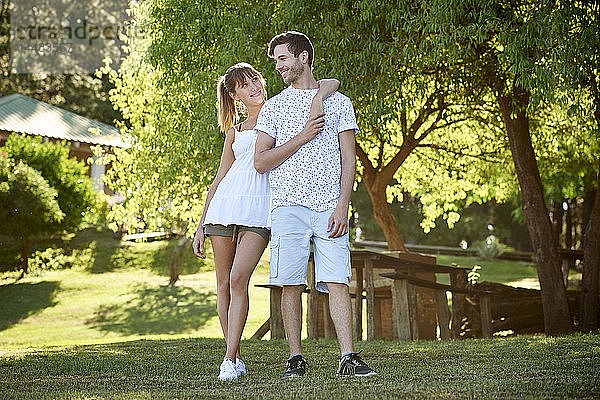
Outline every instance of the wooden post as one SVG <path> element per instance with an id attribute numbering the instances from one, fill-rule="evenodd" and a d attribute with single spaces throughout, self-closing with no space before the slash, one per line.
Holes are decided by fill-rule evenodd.
<path id="1" fill-rule="evenodd" d="M 480 295 L 480 302 L 481 322 L 482 334 L 484 338 L 492 338 L 491 325 L 491 316 L 490 295 Z"/>
<path id="2" fill-rule="evenodd" d="M 441 339 L 450 339 L 451 335 L 449 326 L 450 322 L 450 312 L 447 300 L 446 291 L 442 290 L 436 290 L 435 293 L 436 308 L 436 312 L 438 324 L 440 331 L 440 335 Z"/>
<path id="3" fill-rule="evenodd" d="M 270 318 L 268 318 L 257 330 L 250 339 L 254 339 L 259 340 L 263 338 L 266 333 L 270 330 Z"/>
<path id="4" fill-rule="evenodd" d="M 466 295 L 464 294 L 452 292 L 452 314 L 451 335 L 454 340 L 460 338 L 460 334 L 465 307 Z M 451 286 L 466 288 L 468 283 L 466 270 L 457 268 L 455 272 L 450 273 L 450 278 Z M 454 263 L 453 266 L 457 266 Z"/>
<path id="5" fill-rule="evenodd" d="M 568 279 L 570 267 L 570 259 L 571 259 L 566 253 L 561 260 L 561 268 L 563 276 L 563 281 L 565 288 L 568 288 Z"/>
<path id="6" fill-rule="evenodd" d="M 309 260 L 308 267 L 308 281 L 310 293 L 309 291 L 308 296 L 308 311 L 307 309 L 308 316 L 307 320 L 308 324 L 308 339 L 318 339 L 318 312 L 319 294 L 316 288 L 315 275 L 314 268 L 314 264 L 313 260 Z"/>
<path id="7" fill-rule="evenodd" d="M 392 285 L 392 320 L 394 331 L 394 336 L 400 340 L 411 340 L 411 334 L 410 317 L 408 293 L 408 282 L 404 279 L 399 280 L 393 280 Z"/>
<path id="8" fill-rule="evenodd" d="M 270 320 L 271 339 L 285 339 L 285 332 L 284 328 L 281 308 L 282 288 L 280 287 L 274 287 L 270 289 Z"/>
<path id="9" fill-rule="evenodd" d="M 417 291 L 415 286 L 409 284 L 407 287 L 408 294 L 409 316 L 411 333 L 411 337 L 414 341 L 419 339 L 419 328 L 418 311 L 419 309 L 418 304 L 418 300 Z M 410 267 L 409 270 L 409 275 L 415 276 L 414 268 Z"/>
<path id="10" fill-rule="evenodd" d="M 363 290 L 363 270 L 362 266 L 356 266 L 356 294 L 355 298 L 354 321 L 354 340 L 362 341 L 362 324 L 363 302 L 362 294 Z"/>
<path id="11" fill-rule="evenodd" d="M 322 313 L 323 311 L 324 335 L 324 339 L 336 339 L 337 337 L 334 325 L 330 314 L 329 299 L 329 295 L 322 295 L 324 300 L 323 303 L 323 308 Z"/>
<path id="12" fill-rule="evenodd" d="M 374 308 L 374 288 L 373 269 L 373 265 L 372 260 L 364 260 L 365 272 L 366 289 L 367 311 L 367 340 L 373 340 L 375 337 L 375 331 Z"/>

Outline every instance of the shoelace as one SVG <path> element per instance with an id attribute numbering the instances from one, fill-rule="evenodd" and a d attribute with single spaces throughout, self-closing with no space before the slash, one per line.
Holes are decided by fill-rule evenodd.
<path id="1" fill-rule="evenodd" d="M 362 351 L 356 353 L 352 353 L 344 357 L 348 359 L 346 360 L 342 359 L 340 371 L 341 374 L 347 374 L 351 375 L 355 374 L 356 367 L 361 366 L 366 366 L 366 363 L 358 356 Z"/>
<path id="2" fill-rule="evenodd" d="M 286 364 L 286 368 L 291 370 L 292 366 L 292 362 L 296 363 L 295 364 L 295 366 L 293 368 L 299 368 L 304 365 L 306 365 L 308 364 L 304 358 L 300 358 L 296 359 L 294 358 L 290 360 L 287 360 Z"/>
<path id="3" fill-rule="evenodd" d="M 356 366 L 366 366 L 366 363 L 356 354 L 351 354 L 349 357 L 349 362 Z"/>

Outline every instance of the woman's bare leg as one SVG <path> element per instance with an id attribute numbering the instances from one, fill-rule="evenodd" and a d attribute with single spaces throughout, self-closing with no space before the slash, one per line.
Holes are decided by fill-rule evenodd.
<path id="1" fill-rule="evenodd" d="M 217 286 L 217 310 L 224 337 L 226 342 L 228 338 L 228 315 L 230 300 L 230 275 L 236 248 L 235 242 L 232 242 L 232 237 L 210 235 L 214 257 Z"/>
<path id="2" fill-rule="evenodd" d="M 225 356 L 234 359 L 235 356 L 240 357 L 239 345 L 248 314 L 248 287 L 250 278 L 257 264 L 261 257 L 266 246 L 266 241 L 262 236 L 254 232 L 246 231 L 241 236 L 237 245 L 230 276 L 230 289 L 231 293 L 228 318 L 227 351 Z"/>

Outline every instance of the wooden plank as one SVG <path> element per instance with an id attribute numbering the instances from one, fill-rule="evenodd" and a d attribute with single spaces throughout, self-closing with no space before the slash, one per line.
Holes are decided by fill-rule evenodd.
<path id="1" fill-rule="evenodd" d="M 415 286 L 409 284 L 407 287 L 408 294 L 409 316 L 411 332 L 411 337 L 413 340 L 417 340 L 420 338 L 419 331 L 419 309 L 418 294 Z M 410 267 L 408 272 L 410 276 L 414 277 L 414 268 Z"/>
<path id="2" fill-rule="evenodd" d="M 281 307 L 282 287 L 275 287 L 270 290 L 270 319 L 269 317 L 271 335 L 271 339 L 285 339 L 285 333 L 282 315 Z"/>
<path id="3" fill-rule="evenodd" d="M 444 273 L 449 273 L 453 271 L 457 268 L 461 268 L 466 271 L 470 270 L 466 268 L 440 265 L 426 261 L 430 256 L 404 253 L 398 254 L 387 254 L 362 251 L 359 253 L 369 253 L 369 259 L 375 262 L 377 268 L 396 268 L 405 269 L 410 266 L 418 266 L 420 270 L 429 272 Z M 368 258 L 362 255 L 357 255 L 358 252 L 352 250 L 351 255 L 352 265 L 357 266 L 359 262 L 366 260 Z"/>
<path id="4" fill-rule="evenodd" d="M 436 312 L 438 324 L 440 331 L 440 336 L 443 340 L 451 338 L 450 325 L 450 319 L 451 317 L 446 294 L 446 291 L 442 290 L 436 290 L 435 293 L 436 308 Z"/>
<path id="5" fill-rule="evenodd" d="M 400 340 L 411 340 L 410 313 L 408 295 L 408 282 L 405 280 L 394 280 L 392 283 L 392 320 L 394 331 L 394 336 Z"/>
<path id="6" fill-rule="evenodd" d="M 270 330 L 270 316 L 257 330 L 252 336 L 251 339 L 259 340 L 263 338 L 266 333 Z"/>
<path id="7" fill-rule="evenodd" d="M 451 267 L 434 264 L 429 264 L 420 262 L 404 260 L 389 256 L 382 255 L 382 258 L 372 260 L 374 264 L 378 268 L 395 269 L 401 272 L 407 272 L 409 267 L 413 265 L 419 267 L 420 270 L 428 272 L 441 273 L 451 273 Z M 365 261 L 356 259 L 352 261 L 352 268 L 357 267 Z"/>
<path id="8" fill-rule="evenodd" d="M 483 337 L 488 338 L 492 338 L 491 323 L 491 314 L 490 295 L 481 295 L 480 298 L 481 322 L 482 332 Z"/>
<path id="9" fill-rule="evenodd" d="M 362 341 L 363 332 L 362 327 L 363 303 L 363 294 L 362 296 L 363 288 L 363 268 L 362 264 L 361 266 L 356 268 L 356 287 L 354 317 L 354 340 Z"/>
<path id="10" fill-rule="evenodd" d="M 322 302 L 323 306 L 322 308 L 324 328 L 324 339 L 336 339 L 337 337 L 335 330 L 335 327 L 330 314 L 329 295 L 321 295 L 324 301 Z"/>
<path id="11" fill-rule="evenodd" d="M 373 268 L 373 264 L 372 260 L 364 260 L 365 272 L 366 289 L 367 315 L 367 340 L 373 340 L 375 337 L 375 331 L 374 308 L 374 289 Z"/>
<path id="12" fill-rule="evenodd" d="M 465 313 L 465 309 L 466 295 L 458 292 L 452 292 L 452 311 L 451 334 L 453 339 L 459 339 L 462 325 L 462 321 Z M 467 278 L 467 271 L 458 268 L 450 274 L 450 278 L 451 286 L 456 287 L 466 288 L 468 283 Z"/>
<path id="13" fill-rule="evenodd" d="M 423 279 L 416 278 L 406 274 L 391 273 L 379 274 L 381 276 L 397 280 L 405 280 L 414 285 L 434 289 L 452 291 L 456 291 L 457 293 L 474 294 L 491 294 L 492 292 L 475 289 L 457 287 L 450 285 L 441 284 Z"/>
<path id="14" fill-rule="evenodd" d="M 563 283 L 566 289 L 568 286 L 568 278 L 570 267 L 570 259 L 564 257 L 561 261 L 561 269 L 563 277 Z"/>
<path id="15" fill-rule="evenodd" d="M 307 303 L 308 307 L 307 313 L 308 313 L 307 319 L 308 325 L 308 339 L 318 339 L 318 312 L 319 294 L 316 288 L 314 267 L 314 263 L 312 259 L 308 261 L 308 272 L 307 276 L 309 287 L 308 299 Z"/>

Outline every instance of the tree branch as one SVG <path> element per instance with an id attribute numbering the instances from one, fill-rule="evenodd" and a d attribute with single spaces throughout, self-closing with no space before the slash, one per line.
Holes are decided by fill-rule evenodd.
<path id="1" fill-rule="evenodd" d="M 489 159 L 484 156 L 489 155 L 497 155 L 497 152 L 483 152 L 480 154 L 473 154 L 465 153 L 459 150 L 450 149 L 448 147 L 435 144 L 419 144 L 415 147 L 422 148 L 428 148 L 445 151 L 454 154 L 461 156 L 468 157 L 476 158 L 482 160 L 486 162 L 495 163 L 501 163 L 501 161 Z"/>
<path id="2" fill-rule="evenodd" d="M 367 153 L 361 147 L 358 142 L 356 142 L 355 149 L 356 149 L 356 153 L 364 169 L 368 171 L 370 173 L 374 173 L 375 169 L 372 164 L 368 157 Z"/>

